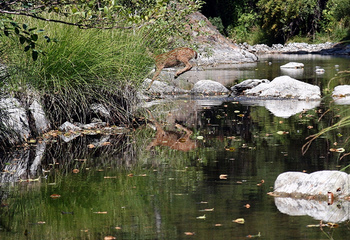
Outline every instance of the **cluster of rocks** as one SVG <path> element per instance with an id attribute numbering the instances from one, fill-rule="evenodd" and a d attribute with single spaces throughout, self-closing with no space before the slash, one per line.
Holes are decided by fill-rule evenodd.
<path id="1" fill-rule="evenodd" d="M 195 83 L 191 90 L 185 90 L 174 87 L 170 87 L 167 83 L 155 81 L 147 93 L 150 94 L 157 94 L 160 96 L 171 94 L 177 94 L 210 95 L 226 95 L 234 97 L 241 95 L 244 95 L 250 97 L 259 97 L 259 99 L 286 99 L 309 100 L 319 100 L 321 97 L 321 92 L 319 87 L 314 85 L 303 82 L 292 78 L 288 76 L 280 76 L 270 81 L 266 79 L 249 79 L 233 86 L 230 90 L 220 83 L 212 80 L 201 80 Z M 143 85 L 145 89 L 151 80 L 147 78 Z"/>
<path id="2" fill-rule="evenodd" d="M 287 53 L 306 54 L 312 54 L 335 55 L 350 55 L 350 46 L 348 45 L 337 44 L 337 43 L 326 42 L 326 43 L 315 44 L 301 43 L 293 43 L 283 44 L 274 44 L 271 46 L 264 44 L 257 44 L 252 46 L 246 43 L 239 44 L 240 47 L 245 50 L 253 53 L 262 54 Z"/>

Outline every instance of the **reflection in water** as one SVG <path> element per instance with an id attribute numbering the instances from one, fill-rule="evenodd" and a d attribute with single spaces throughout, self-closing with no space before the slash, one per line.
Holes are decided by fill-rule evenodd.
<path id="1" fill-rule="evenodd" d="M 263 100 L 265 101 L 257 100 L 253 100 L 251 101 L 241 101 L 241 104 L 246 105 L 254 105 L 263 106 L 267 108 L 271 113 L 277 117 L 288 118 L 298 113 L 312 109 L 313 109 L 319 106 L 321 102 L 320 100 L 309 101 L 289 100 Z"/>
<path id="2" fill-rule="evenodd" d="M 187 147 L 188 151 L 177 151 L 169 147 L 154 148 L 154 151 L 145 151 L 148 146 L 160 145 L 151 137 L 155 132 L 149 128 L 141 128 L 108 138 L 102 134 L 81 136 L 65 143 L 59 137 L 1 155 L 0 239 L 104 239 L 107 235 L 120 239 L 183 239 L 187 238 L 224 240 L 231 239 L 241 239 L 261 233 L 261 239 L 325 239 L 324 233 L 318 228 L 306 228 L 310 224 L 318 224 L 320 219 L 339 222 L 339 228 L 329 230 L 334 240 L 346 239 L 349 235 L 349 227 L 347 219 L 349 206 L 345 203 L 334 202 L 331 206 L 318 205 L 314 202 L 291 202 L 287 209 L 285 199 L 268 196 L 278 175 L 286 171 L 311 172 L 327 169 L 341 169 L 350 163 L 346 157 L 339 161 L 340 154 L 328 151 L 335 142 L 341 147 L 350 131 L 347 127 L 336 133 L 330 133 L 314 142 L 306 154 L 302 156 L 301 149 L 307 136 L 315 133 L 334 122 L 332 114 L 320 115 L 326 111 L 324 105 L 314 102 L 296 107 L 301 102 L 258 101 L 253 104 L 246 103 L 241 99 L 218 97 L 213 100 L 203 98 L 195 99 L 188 98 L 184 99 L 161 101 L 152 106 L 153 113 L 163 113 L 170 127 L 177 123 L 186 140 L 182 149 Z M 322 86 L 326 85 L 324 79 L 331 76 L 335 58 L 323 57 L 312 58 L 307 55 L 292 60 L 305 63 L 304 80 Z M 252 67 L 237 68 L 239 80 L 251 78 L 270 79 L 280 75 L 279 66 L 291 60 L 291 56 L 275 57 L 270 65 L 263 61 Z M 320 79 L 313 71 L 316 64 L 327 70 Z M 159 126 L 156 134 L 160 140 L 169 133 Z M 245 224 L 232 223 L 236 218 L 245 218 Z M 341 69 L 350 62 L 336 60 Z M 346 112 L 349 107 L 338 105 L 340 112 Z M 21 179 L 39 179 L 39 181 L 18 182 Z M 279 112 L 283 103 L 288 111 Z M 61 195 L 56 200 L 49 197 L 54 194 Z M 195 233 L 191 237 L 184 233 Z M 96 148 L 88 148 L 92 143 Z M 220 179 L 220 174 L 228 177 Z M 205 214 L 205 219 L 197 219 Z M 281 131 L 290 133 L 280 135 Z M 191 138 L 198 139 L 196 144 Z M 227 79 L 232 82 L 238 79 Z M 292 115 L 287 119 L 282 117 Z"/>
<path id="3" fill-rule="evenodd" d="M 320 201 L 304 199 L 280 198 L 276 197 L 275 202 L 276 206 L 281 213 L 287 214 L 291 216 L 309 216 L 317 220 L 326 221 L 324 222 L 341 223 L 350 220 L 350 202 L 346 201 L 342 202 L 334 202 L 333 204 L 329 204 L 325 201 Z"/>
<path id="4" fill-rule="evenodd" d="M 156 135 L 154 140 L 148 145 L 146 149 L 149 150 L 157 146 L 166 146 L 172 149 L 177 150 L 184 151 L 188 151 L 192 150 L 196 148 L 196 141 L 190 139 L 190 138 L 193 133 L 192 131 L 185 127 L 180 125 L 181 124 L 175 124 L 176 128 L 185 132 L 185 134 L 181 134 L 180 132 L 170 131 L 165 131 L 161 125 L 155 120 L 150 111 L 147 112 L 150 114 L 152 120 L 156 127 Z"/>

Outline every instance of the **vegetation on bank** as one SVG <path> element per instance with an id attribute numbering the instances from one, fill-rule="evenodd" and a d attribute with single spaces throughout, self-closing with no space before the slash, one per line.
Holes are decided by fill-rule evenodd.
<path id="1" fill-rule="evenodd" d="M 199 9 L 201 1 L 174 1 L 165 0 L 153 1 L 82 1 L 48 2 L 44 4 L 38 1 L 33 1 L 6 3 L 0 7 L 0 36 L 1 40 L 0 49 L 0 55 L 1 63 L 5 65 L 8 73 L 4 78 L 2 86 L 6 93 L 11 93 L 22 99 L 30 92 L 37 92 L 52 123 L 56 127 L 65 121 L 75 121 L 86 122 L 89 115 L 89 108 L 92 103 L 100 103 L 112 113 L 110 121 L 128 123 L 133 118 L 131 109 L 135 100 L 135 92 L 153 67 L 153 55 L 158 53 L 174 44 L 172 38 L 181 35 L 187 20 L 185 16 Z"/>
<path id="2" fill-rule="evenodd" d="M 222 1 L 206 0 L 206 4 L 203 7 L 202 12 L 211 19 L 221 32 L 234 40 L 238 42 L 247 42 L 250 44 L 265 43 L 269 44 L 274 43 L 284 43 L 290 41 L 317 43 L 329 41 L 336 42 L 349 40 L 350 22 L 350 2 L 347 0 L 323 0 L 319 1 L 303 0 L 242 0 L 236 1 L 226 0 Z"/>

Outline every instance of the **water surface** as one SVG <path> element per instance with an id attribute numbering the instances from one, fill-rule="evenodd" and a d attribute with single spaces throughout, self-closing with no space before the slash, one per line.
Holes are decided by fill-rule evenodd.
<path id="1" fill-rule="evenodd" d="M 100 133 L 87 134 L 66 143 L 58 137 L 53 137 L 2 156 L 0 227 L 0 239 L 109 239 L 184 239 L 245 239 L 255 237 L 261 239 L 346 239 L 350 235 L 347 202 L 339 202 L 329 206 L 327 202 L 320 202 L 318 207 L 330 215 L 339 214 L 334 212 L 334 207 L 342 210 L 345 215 L 344 221 L 335 222 L 337 228 L 323 227 L 313 227 L 322 221 L 312 214 L 300 214 L 301 205 L 289 212 L 281 212 L 273 197 L 266 193 L 273 191 L 274 181 L 280 173 L 288 171 L 311 172 L 328 169 L 337 170 L 349 165 L 349 157 L 340 158 L 346 153 L 329 152 L 329 149 L 343 147 L 347 150 L 346 140 L 349 135 L 349 128 L 340 128 L 323 136 L 312 143 L 308 151 L 303 155 L 301 149 L 306 142 L 305 138 L 332 124 L 340 117 L 349 115 L 348 106 L 333 105 L 327 97 L 318 104 L 288 115 L 278 115 L 279 106 L 288 102 L 263 103 L 233 100 L 225 97 L 203 98 L 182 98 L 163 102 L 150 108 L 155 119 L 170 136 L 176 131 L 175 122 L 194 132 L 188 140 L 183 132 L 181 142 L 176 149 L 170 147 L 163 141 L 151 147 L 150 144 L 156 136 L 156 130 L 149 125 L 112 136 L 106 136 Z M 350 68 L 350 59 L 315 55 L 274 55 L 261 57 L 259 63 L 220 67 L 198 72 L 207 79 L 220 80 L 228 86 L 249 78 L 270 79 L 282 75 L 279 66 L 291 61 L 303 62 L 306 68 L 299 75 L 298 79 L 324 87 L 337 72 Z M 319 75 L 314 72 L 316 65 L 325 68 L 325 74 Z M 197 144 L 195 148 L 186 152 L 178 150 L 193 143 Z M 237 223 L 232 220 L 244 218 L 244 224 Z M 295 106 L 297 102 L 292 102 L 289 106 Z M 93 143 L 96 148 L 88 148 Z"/>

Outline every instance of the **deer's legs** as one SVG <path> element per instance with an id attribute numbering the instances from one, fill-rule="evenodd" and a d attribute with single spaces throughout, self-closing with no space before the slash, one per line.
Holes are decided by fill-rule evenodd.
<path id="1" fill-rule="evenodd" d="M 190 70 L 192 67 L 192 65 L 188 62 L 190 61 L 185 60 L 183 61 L 181 61 L 185 64 L 185 68 L 181 69 L 177 71 L 174 77 L 176 78 L 183 73 Z"/>
<path id="2" fill-rule="evenodd" d="M 146 91 L 148 91 L 156 78 L 157 78 L 163 68 L 164 67 L 157 67 L 154 75 L 151 81 L 151 82 L 147 88 Z"/>

